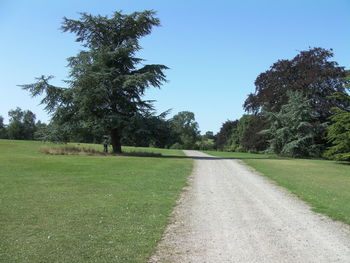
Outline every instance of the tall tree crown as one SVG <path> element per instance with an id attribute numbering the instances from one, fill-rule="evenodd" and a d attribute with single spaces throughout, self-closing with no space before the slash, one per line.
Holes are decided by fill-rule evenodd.
<path id="1" fill-rule="evenodd" d="M 159 19 L 155 17 L 156 12 L 152 10 L 147 10 L 143 12 L 137 12 L 127 15 L 123 14 L 119 11 L 114 13 L 111 17 L 98 15 L 97 17 L 86 13 L 81 13 L 81 18 L 78 20 L 69 19 L 65 17 L 61 28 L 65 33 L 66 31 L 77 34 L 76 42 L 82 42 L 84 46 L 93 49 L 98 49 L 108 47 L 112 50 L 114 50 L 128 41 L 134 44 L 139 48 L 137 40 L 142 37 L 151 33 L 152 27 L 161 25 Z"/>
<path id="2" fill-rule="evenodd" d="M 152 102 L 142 99 L 146 89 L 152 86 L 159 88 L 166 79 L 164 72 L 168 67 L 156 64 L 148 65 L 142 64 L 143 59 L 136 57 L 136 53 L 140 50 L 139 39 L 150 33 L 153 27 L 160 25 L 158 18 L 154 17 L 155 13 L 152 9 L 141 12 L 135 12 L 129 15 L 116 12 L 111 17 L 82 13 L 79 20 L 64 18 L 62 30 L 76 34 L 76 41 L 81 43 L 86 49 L 79 52 L 76 56 L 68 58 L 68 65 L 70 69 L 69 80 L 66 81 L 68 88 L 55 87 L 49 84 L 51 77 L 44 77 L 38 78 L 36 83 L 21 86 L 35 96 L 45 93 L 42 103 L 46 105 L 46 109 L 52 113 L 56 122 L 66 125 L 70 122 L 70 127 L 79 126 L 89 127 L 93 129 L 102 126 L 106 133 L 110 133 L 112 138 L 112 144 L 116 152 L 121 151 L 120 140 L 122 131 L 129 121 L 131 117 L 138 113 L 148 112 L 153 109 Z"/>
<path id="3" fill-rule="evenodd" d="M 270 69 L 258 76 L 255 82 L 255 93 L 250 93 L 243 106 L 246 111 L 256 113 L 264 110 L 274 112 L 278 112 L 284 104 L 288 102 L 287 91 L 299 91 L 306 95 L 317 116 L 326 119 L 331 113 L 331 108 L 335 106 L 341 106 L 341 101 L 328 98 L 335 92 L 345 92 L 345 85 L 344 81 L 345 71 L 343 67 L 339 67 L 337 63 L 333 61 L 328 60 L 334 56 L 332 50 L 328 50 L 321 48 L 314 48 L 301 52 L 291 60 L 280 60 L 273 64 Z"/>

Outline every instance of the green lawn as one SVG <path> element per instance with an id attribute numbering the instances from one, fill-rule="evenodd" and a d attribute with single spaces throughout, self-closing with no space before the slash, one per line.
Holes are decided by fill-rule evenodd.
<path id="1" fill-rule="evenodd" d="M 273 180 L 282 186 L 286 188 L 314 207 L 314 211 L 328 215 L 333 218 L 344 222 L 350 225 L 350 165 L 338 163 L 333 161 L 321 160 L 276 158 L 276 156 L 270 155 L 241 153 L 221 152 L 210 151 L 205 153 L 217 156 L 231 158 L 241 159 L 247 164 L 265 176 Z"/>
<path id="2" fill-rule="evenodd" d="M 183 157 L 183 152 L 176 150 L 151 149 L 154 152 L 162 153 L 163 157 L 98 156 L 62 155 L 47 155 L 40 153 L 39 148 L 44 144 L 37 142 L 0 140 L 0 262 L 132 262 L 145 262 L 154 250 L 168 219 L 170 213 L 181 190 L 185 186 L 187 177 L 192 169 L 192 160 Z M 140 149 L 130 148 L 123 149 L 128 151 Z M 150 149 L 142 149 L 141 151 L 149 151 Z"/>

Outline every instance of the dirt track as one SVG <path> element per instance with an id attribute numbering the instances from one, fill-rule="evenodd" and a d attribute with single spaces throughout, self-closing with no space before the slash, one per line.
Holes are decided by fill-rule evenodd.
<path id="1" fill-rule="evenodd" d="M 213 262 L 217 263 L 226 262 L 266 262 L 270 263 L 275 262 L 350 262 L 350 228 L 323 216 L 313 213 L 309 207 L 285 190 L 275 185 L 236 160 L 228 160 L 212 157 L 196 151 L 185 151 L 187 155 L 195 157 L 195 168 L 188 187 L 184 192 L 174 213 L 172 222 L 168 227 L 155 255 L 151 258 L 150 262 L 191 262 L 196 263 Z"/>

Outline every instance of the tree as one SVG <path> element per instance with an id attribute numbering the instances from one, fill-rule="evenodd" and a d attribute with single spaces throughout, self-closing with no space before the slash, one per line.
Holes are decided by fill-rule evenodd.
<path id="1" fill-rule="evenodd" d="M 147 114 L 137 114 L 130 119 L 130 125 L 124 129 L 122 141 L 124 145 L 137 146 L 146 147 L 150 146 L 162 148 L 168 148 L 176 142 L 178 138 L 177 134 L 172 129 L 170 121 L 165 119 L 165 118 L 169 111 L 167 111 L 157 116 L 156 116 L 151 113 Z"/>
<path id="2" fill-rule="evenodd" d="M 184 149 L 193 149 L 197 140 L 199 137 L 198 123 L 195 120 L 195 116 L 193 112 L 186 111 L 182 111 L 175 115 L 173 117 L 170 121 L 171 121 L 172 128 L 175 132 L 175 133 L 179 135 L 180 140 L 179 144 L 180 143 Z"/>
<path id="3" fill-rule="evenodd" d="M 270 146 L 269 151 L 275 153 L 293 157 L 300 157 L 319 156 L 321 152 L 321 145 L 316 143 L 316 138 L 320 136 L 325 128 L 323 124 L 315 122 L 316 116 L 310 104 L 310 100 L 308 100 L 302 92 L 291 92 L 289 91 L 287 95 L 289 99 L 287 104 L 283 105 L 278 113 L 270 112 L 265 112 L 265 113 L 271 124 L 270 128 L 262 132 L 265 134 L 270 136 Z"/>
<path id="4" fill-rule="evenodd" d="M 4 119 L 1 115 L 0 118 L 0 139 L 6 139 L 7 137 L 7 131 L 6 127 L 4 123 Z"/>
<path id="5" fill-rule="evenodd" d="M 35 121 L 36 117 L 34 113 L 28 110 L 24 111 L 18 107 L 14 110 L 10 110 L 8 114 L 10 118 L 9 124 L 7 130 L 9 139 L 28 140 L 32 140 L 34 139 L 34 135 L 36 128 Z"/>
<path id="6" fill-rule="evenodd" d="M 309 100 L 309 103 L 315 113 L 317 118 L 324 122 L 332 113 L 330 108 L 335 107 L 344 108 L 343 102 L 336 98 L 329 98 L 333 93 L 337 92 L 344 93 L 345 91 L 344 81 L 345 71 L 343 67 L 339 67 L 337 63 L 333 61 L 328 60 L 334 56 L 332 50 L 328 50 L 321 48 L 314 48 L 301 52 L 291 60 L 280 60 L 273 64 L 270 69 L 258 76 L 255 82 L 256 89 L 254 94 L 249 94 L 243 106 L 246 111 L 256 113 L 265 111 L 272 112 L 279 112 L 282 106 L 286 104 L 288 100 L 287 91 L 299 91 L 306 95 Z"/>
<path id="7" fill-rule="evenodd" d="M 123 130 L 127 127 L 131 117 L 138 113 L 146 112 L 152 109 L 152 101 L 146 101 L 142 99 L 146 89 L 152 86 L 159 87 L 166 80 L 163 71 L 168 68 L 163 65 L 143 65 L 143 59 L 136 57 L 136 53 L 140 50 L 139 39 L 144 36 L 150 34 L 153 27 L 160 25 L 159 19 L 155 17 L 155 11 L 142 11 L 127 15 L 115 11 L 112 17 L 104 16 L 93 16 L 82 12 L 80 20 L 64 18 L 62 30 L 76 34 L 76 41 L 81 43 L 85 49 L 73 57 L 68 58 L 69 73 L 68 88 L 56 87 L 48 83 L 52 77 L 43 76 L 37 79 L 37 83 L 21 86 L 35 96 L 44 94 L 43 104 L 46 104 L 46 110 L 53 114 L 53 119 L 59 125 L 69 125 L 72 132 L 81 126 L 91 129 L 102 128 L 104 132 L 110 134 L 114 154 L 121 152 L 121 141 Z"/>
<path id="8" fill-rule="evenodd" d="M 251 115 L 251 119 L 248 126 L 243 130 L 242 135 L 240 139 L 240 144 L 246 152 L 247 151 L 251 151 L 258 152 L 266 150 L 268 146 L 268 142 L 266 136 L 264 136 L 261 132 L 261 131 L 269 128 L 269 123 L 265 117 L 261 114 L 256 114 L 258 115 Z"/>
<path id="9" fill-rule="evenodd" d="M 44 123 L 43 123 L 39 120 L 36 124 L 36 130 L 34 134 L 34 140 L 38 140 L 45 141 L 45 139 L 44 139 L 47 133 L 47 127 L 48 125 Z"/>
<path id="10" fill-rule="evenodd" d="M 220 131 L 216 134 L 215 147 L 215 148 L 219 150 L 223 150 L 228 144 L 230 139 L 232 136 L 233 131 L 237 128 L 238 120 L 233 121 L 227 120 L 227 121 L 223 123 L 221 129 L 220 127 Z"/>
<path id="11" fill-rule="evenodd" d="M 242 143 L 244 133 L 248 130 L 255 116 L 251 115 L 245 114 L 238 120 L 236 128 L 232 131 L 231 137 L 229 141 L 229 147 L 230 151 L 245 151 L 247 150 L 243 148 Z"/>
<path id="12" fill-rule="evenodd" d="M 330 117 L 331 123 L 328 128 L 327 140 L 333 144 L 325 153 L 326 157 L 340 161 L 350 161 L 350 94 L 336 93 L 333 97 L 343 101 L 346 107 L 342 109 L 337 107 L 333 108 L 334 115 Z M 350 89 L 350 84 L 349 86 L 350 78 L 350 71 L 348 71 L 346 81 L 348 83 L 347 88 Z"/>
<path id="13" fill-rule="evenodd" d="M 204 136 L 205 138 L 214 140 L 215 138 L 214 133 L 211 131 L 207 131 Z"/>

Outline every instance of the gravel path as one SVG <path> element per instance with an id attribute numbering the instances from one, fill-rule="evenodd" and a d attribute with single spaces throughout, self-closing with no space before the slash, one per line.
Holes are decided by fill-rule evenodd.
<path id="1" fill-rule="evenodd" d="M 213 262 L 217 263 L 226 262 L 266 262 L 270 263 L 295 262 L 350 262 L 350 228 L 338 222 L 333 221 L 327 217 L 313 213 L 308 206 L 282 188 L 275 185 L 236 160 L 228 160 L 212 157 L 196 151 L 184 151 L 187 155 L 195 158 L 195 167 L 188 186 L 184 191 L 174 212 L 171 224 L 167 227 L 164 236 L 150 262 L 191 262 L 196 263 Z"/>

